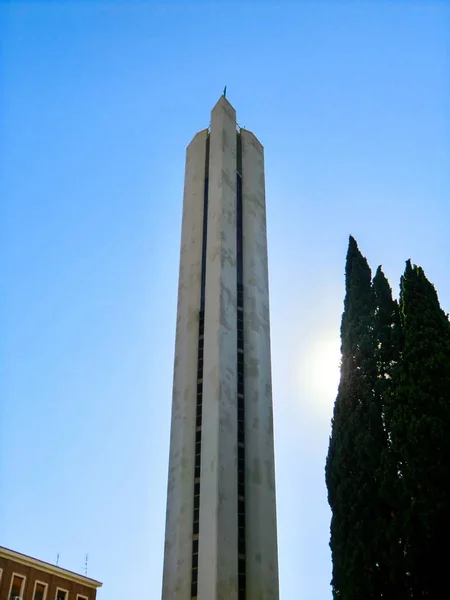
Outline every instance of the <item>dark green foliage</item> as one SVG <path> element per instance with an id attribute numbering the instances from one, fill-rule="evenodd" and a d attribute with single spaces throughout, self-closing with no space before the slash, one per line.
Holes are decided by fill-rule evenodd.
<path id="1" fill-rule="evenodd" d="M 331 535 L 334 598 L 345 600 L 387 599 L 398 600 L 431 600 L 447 596 L 447 564 L 450 557 L 450 325 L 447 315 L 441 310 L 435 289 L 426 278 L 422 269 L 408 262 L 401 283 L 400 307 L 392 297 L 390 285 L 379 267 L 372 283 L 369 266 L 351 236 L 346 260 L 346 293 L 341 328 L 342 351 L 341 378 L 335 405 L 326 471 L 329 502 L 332 510 Z"/>
<path id="2" fill-rule="evenodd" d="M 379 483 L 380 510 L 384 527 L 378 531 L 378 540 L 385 567 L 385 574 L 383 598 L 387 597 L 401 600 L 408 597 L 406 583 L 404 555 L 404 547 L 402 542 L 401 523 L 402 506 L 397 471 L 397 459 L 389 442 L 390 434 L 387 425 L 394 401 L 395 389 L 395 379 L 394 374 L 401 356 L 402 336 L 399 307 L 397 301 L 393 300 L 391 288 L 382 270 L 379 266 L 373 282 L 376 305 L 374 321 L 375 356 L 377 368 L 377 378 L 374 390 L 375 401 L 381 410 L 387 443 L 384 448 L 380 466 Z"/>
<path id="3" fill-rule="evenodd" d="M 393 300 L 390 286 L 381 268 L 379 266 L 373 281 L 373 286 L 376 302 L 375 321 L 376 357 L 378 376 L 382 381 L 379 386 L 379 393 L 383 394 L 383 389 L 390 386 L 382 385 L 389 382 L 392 378 L 393 370 L 399 359 L 402 341 L 402 337 L 399 308 L 397 301 Z"/>
<path id="4" fill-rule="evenodd" d="M 371 272 L 366 260 L 361 254 L 354 239 L 350 237 L 346 266 L 346 293 L 341 328 L 342 351 L 341 378 L 335 405 L 326 471 L 329 502 L 332 510 L 331 535 L 330 545 L 333 559 L 333 596 L 345 600 L 380 598 L 383 590 L 386 577 L 385 552 L 378 532 L 387 530 L 387 510 L 383 506 L 379 496 L 381 464 L 387 442 L 386 433 L 383 426 L 381 410 L 374 392 L 378 375 L 375 352 L 374 319 L 376 303 L 371 281 Z"/>
<path id="5" fill-rule="evenodd" d="M 408 261 L 401 282 L 401 294 L 400 303 L 403 338 L 402 359 L 394 373 L 395 389 L 388 424 L 392 440 L 392 449 L 397 459 L 402 502 L 404 506 L 401 519 L 402 535 L 406 553 L 408 579 L 412 598 L 441 598 L 442 590 L 447 587 L 447 565 L 450 554 L 450 325 L 447 317 L 440 307 L 435 289 L 426 278 L 422 269 L 414 266 Z"/>

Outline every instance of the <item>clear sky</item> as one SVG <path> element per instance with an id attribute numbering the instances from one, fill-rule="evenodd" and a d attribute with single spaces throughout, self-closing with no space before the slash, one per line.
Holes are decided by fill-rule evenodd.
<path id="1" fill-rule="evenodd" d="M 0 83 L 1 278 L 0 477 L 0 544 L 54 563 L 59 552 L 62 567 L 84 572 L 84 554 L 89 553 L 88 575 L 105 583 L 98 600 L 122 600 L 129 597 L 160 599 L 185 148 L 195 133 L 208 125 L 210 111 L 226 84 L 240 124 L 253 131 L 265 146 L 270 276 L 281 600 L 330 600 L 329 510 L 324 479 L 324 466 L 338 376 L 340 320 L 343 306 L 345 257 L 349 233 L 354 235 L 374 271 L 381 262 L 396 293 L 406 258 L 421 265 L 438 290 L 443 308 L 450 311 L 450 98 L 449 81 L 450 4 L 445 2 L 273 2 L 85 2 L 2 2 L 0 9 L 1 62 Z"/>

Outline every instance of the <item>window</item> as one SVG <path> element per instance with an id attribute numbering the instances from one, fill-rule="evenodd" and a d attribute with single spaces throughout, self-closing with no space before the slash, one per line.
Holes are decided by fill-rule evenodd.
<path id="1" fill-rule="evenodd" d="M 44 583 L 36 580 L 35 584 L 33 596 L 33 600 L 44 600 L 46 599 L 47 589 L 47 584 Z"/>
<path id="2" fill-rule="evenodd" d="M 241 133 L 237 131 L 236 148 L 236 166 L 238 183 L 240 179 L 241 180 L 242 180 L 241 176 L 242 170 L 242 142 Z"/>
<path id="3" fill-rule="evenodd" d="M 245 592 L 246 587 L 245 582 L 245 572 L 239 572 L 238 577 L 239 592 Z"/>
<path id="4" fill-rule="evenodd" d="M 77 600 L 88 600 L 88 597 L 86 596 L 82 596 L 84 595 L 77 594 Z"/>
<path id="5" fill-rule="evenodd" d="M 15 573 L 13 573 L 12 576 L 10 591 L 9 597 L 12 598 L 22 597 L 24 592 L 25 584 L 25 577 Z"/>
<path id="6" fill-rule="evenodd" d="M 67 600 L 68 596 L 68 592 L 69 591 L 58 588 L 57 589 L 56 596 L 56 600 Z"/>

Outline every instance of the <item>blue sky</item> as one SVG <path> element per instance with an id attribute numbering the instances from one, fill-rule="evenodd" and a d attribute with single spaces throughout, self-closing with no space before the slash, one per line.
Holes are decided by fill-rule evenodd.
<path id="1" fill-rule="evenodd" d="M 135 595 L 160 598 L 185 146 L 197 131 L 208 125 L 210 111 L 226 84 L 240 124 L 252 130 L 265 146 L 271 301 L 274 401 L 281 599 L 330 600 L 329 512 L 324 481 L 324 466 L 338 374 L 340 322 L 348 235 L 352 232 L 373 269 L 382 263 L 396 294 L 406 258 L 422 265 L 438 290 L 443 308 L 450 311 L 450 175 L 449 4 L 444 2 L 255 2 L 244 4 L 229 1 L 216 3 L 90 2 L 2 2 L 0 9 L 1 60 L 0 129 L 2 329 L 0 393 L 0 544 L 54 563 L 59 552 L 61 566 L 83 572 L 85 553 L 89 554 L 89 575 L 104 582 L 98 600 L 118 600 Z"/>

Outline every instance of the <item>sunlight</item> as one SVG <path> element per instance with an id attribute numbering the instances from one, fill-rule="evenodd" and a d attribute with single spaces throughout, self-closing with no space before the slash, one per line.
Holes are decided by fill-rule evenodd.
<path id="1" fill-rule="evenodd" d="M 307 393 L 307 400 L 308 404 L 313 403 L 312 408 L 328 415 L 334 403 L 339 382 L 340 372 L 340 342 L 339 338 L 323 338 L 311 343 L 307 350 L 300 357 L 298 373 L 298 381 L 303 393 Z"/>

